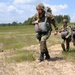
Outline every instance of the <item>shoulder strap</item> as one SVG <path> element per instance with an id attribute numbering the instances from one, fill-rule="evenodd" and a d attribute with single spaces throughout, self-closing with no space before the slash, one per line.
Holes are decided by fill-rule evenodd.
<path id="1" fill-rule="evenodd" d="M 46 6 L 44 10 L 45 12 L 45 22 L 47 22 L 47 16 L 46 16 L 48 8 Z"/>

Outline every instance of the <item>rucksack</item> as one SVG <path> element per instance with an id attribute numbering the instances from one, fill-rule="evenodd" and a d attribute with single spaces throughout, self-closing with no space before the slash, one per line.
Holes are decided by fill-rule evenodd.
<path id="1" fill-rule="evenodd" d="M 47 12 L 51 13 L 52 15 L 52 11 L 51 8 L 47 7 L 45 7 L 44 11 Z"/>
<path id="2" fill-rule="evenodd" d="M 47 12 L 50 13 L 51 13 L 51 9 L 49 7 L 45 7 L 44 12 L 45 10 L 45 21 L 43 22 L 39 22 L 37 25 L 36 23 L 34 28 L 36 32 L 48 32 L 49 30 L 53 30 L 52 29 L 51 25 L 47 22 L 47 15 L 46 17 Z"/>

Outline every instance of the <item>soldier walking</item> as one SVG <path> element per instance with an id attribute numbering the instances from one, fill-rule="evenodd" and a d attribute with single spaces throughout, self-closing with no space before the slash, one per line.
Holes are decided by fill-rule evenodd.
<path id="1" fill-rule="evenodd" d="M 53 15 L 52 16 L 51 10 L 49 7 L 46 13 L 45 10 L 45 6 L 41 3 L 39 3 L 36 7 L 36 9 L 38 13 L 34 15 L 34 19 L 32 23 L 35 25 L 37 24 L 37 27 L 39 23 L 44 22 L 45 22 L 46 17 L 47 19 L 46 24 L 50 25 L 49 26 L 45 25 L 47 26 L 47 30 L 43 31 L 40 30 L 40 25 L 38 28 L 40 31 L 37 32 L 37 39 L 39 40 L 40 46 L 40 55 L 39 60 L 42 61 L 44 60 L 44 54 L 46 56 L 45 59 L 48 60 L 50 59 L 50 56 L 47 48 L 46 41 L 49 37 L 51 34 L 52 29 L 51 24 L 53 24 L 55 29 L 55 33 L 53 34 L 57 35 L 58 33 L 57 21 L 56 20 Z"/>
<path id="2" fill-rule="evenodd" d="M 61 34 L 62 42 L 61 41 L 61 46 L 64 52 L 65 51 L 69 51 L 71 39 L 71 30 L 70 26 L 67 25 L 67 20 L 65 19 L 63 19 L 63 25 L 60 30 Z M 65 40 L 66 42 L 66 50 L 65 47 Z"/>

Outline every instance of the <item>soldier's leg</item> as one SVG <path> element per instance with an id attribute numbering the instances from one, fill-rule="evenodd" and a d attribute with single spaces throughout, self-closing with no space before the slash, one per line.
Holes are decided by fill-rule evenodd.
<path id="1" fill-rule="evenodd" d="M 66 50 L 69 51 L 69 43 L 66 39 Z"/>
<path id="2" fill-rule="evenodd" d="M 49 53 L 47 48 L 46 41 L 41 41 L 41 43 L 40 48 L 42 49 L 40 49 L 42 53 L 44 53 L 46 55 L 46 59 L 45 57 L 46 61 L 48 59 L 50 59 Z"/>
<path id="3" fill-rule="evenodd" d="M 45 42 L 41 41 L 40 42 L 40 57 L 39 58 L 40 62 L 44 60 L 44 56 L 45 48 Z"/>
<path id="4" fill-rule="evenodd" d="M 50 56 L 47 48 L 45 52 L 46 58 L 44 59 L 49 60 L 50 58 Z"/>
<path id="5" fill-rule="evenodd" d="M 39 41 L 40 43 L 41 39 L 41 34 L 39 32 L 36 36 L 36 37 Z"/>
<path id="6" fill-rule="evenodd" d="M 41 38 L 42 34 L 40 33 L 38 33 L 37 36 L 36 36 L 39 41 L 40 45 L 40 57 L 39 58 L 40 62 L 44 60 L 44 52 L 42 50 L 42 45 Z"/>
<path id="7" fill-rule="evenodd" d="M 66 50 L 69 51 L 70 45 L 71 38 L 69 37 L 70 38 L 66 39 Z"/>
<path id="8" fill-rule="evenodd" d="M 41 48 L 43 48 L 41 50 L 45 53 L 46 57 L 45 59 L 47 60 L 50 59 L 49 53 L 47 48 L 46 41 L 49 37 L 51 33 L 50 31 L 49 33 L 43 36 L 42 36 L 41 40 L 42 44 Z"/>
<path id="9" fill-rule="evenodd" d="M 61 46 L 64 52 L 65 50 L 66 52 L 65 47 L 65 39 L 62 39 L 61 42 Z"/>

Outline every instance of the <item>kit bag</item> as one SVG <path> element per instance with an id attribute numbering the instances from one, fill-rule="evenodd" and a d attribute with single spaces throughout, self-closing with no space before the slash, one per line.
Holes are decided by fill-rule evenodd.
<path id="1" fill-rule="evenodd" d="M 68 31 L 65 31 L 61 32 L 61 37 L 64 38 L 68 35 Z"/>

